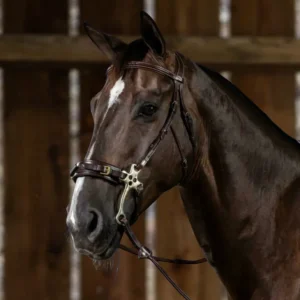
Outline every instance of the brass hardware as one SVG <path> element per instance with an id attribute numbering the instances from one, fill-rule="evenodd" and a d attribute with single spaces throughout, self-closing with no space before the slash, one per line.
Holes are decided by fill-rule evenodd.
<path id="1" fill-rule="evenodd" d="M 111 167 L 107 166 L 104 166 L 104 171 L 99 173 L 102 175 L 107 176 L 111 173 Z"/>

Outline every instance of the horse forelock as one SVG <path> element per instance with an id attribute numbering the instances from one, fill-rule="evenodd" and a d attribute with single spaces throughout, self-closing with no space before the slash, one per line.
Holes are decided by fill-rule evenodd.
<path id="1" fill-rule="evenodd" d="M 165 58 L 160 57 L 153 52 L 146 44 L 143 39 L 139 39 L 130 43 L 127 47 L 125 51 L 118 55 L 116 60 L 112 64 L 110 75 L 114 81 L 118 80 L 124 73 L 126 64 L 133 61 L 142 61 L 156 64 L 160 66 L 165 67 L 165 62 L 171 57 L 169 52 L 166 53 Z"/>

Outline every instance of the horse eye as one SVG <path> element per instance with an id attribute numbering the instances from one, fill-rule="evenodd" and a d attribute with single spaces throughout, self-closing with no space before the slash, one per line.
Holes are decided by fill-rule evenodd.
<path id="1" fill-rule="evenodd" d="M 142 106 L 139 112 L 139 115 L 150 117 L 151 116 L 157 111 L 157 107 L 155 105 L 149 104 L 145 104 L 147 105 Z"/>

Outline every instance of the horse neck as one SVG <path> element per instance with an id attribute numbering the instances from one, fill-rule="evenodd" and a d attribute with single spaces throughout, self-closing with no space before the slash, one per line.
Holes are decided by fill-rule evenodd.
<path id="1" fill-rule="evenodd" d="M 181 190 L 183 201 L 196 236 L 211 263 L 215 268 L 232 295 L 240 299 L 255 299 L 267 293 L 269 299 L 279 299 L 270 296 L 276 290 L 278 296 L 285 293 L 283 299 L 294 291 L 294 282 L 289 276 L 291 267 L 297 274 L 298 281 L 300 277 L 300 247 L 294 241 L 299 238 L 300 232 L 299 214 L 300 204 L 300 149 L 296 142 L 282 132 L 256 107 L 248 100 L 226 86 L 220 78 L 212 78 L 198 69 L 197 80 L 193 79 L 190 87 L 194 100 L 196 99 L 199 113 L 198 132 L 198 165 L 192 182 Z"/>

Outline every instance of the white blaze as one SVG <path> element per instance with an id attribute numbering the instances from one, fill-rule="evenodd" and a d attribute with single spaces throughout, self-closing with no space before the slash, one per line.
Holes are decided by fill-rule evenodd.
<path id="1" fill-rule="evenodd" d="M 92 159 L 92 155 L 94 154 L 95 142 L 94 140 L 93 143 L 90 148 L 90 150 L 89 150 L 87 155 L 87 159 Z"/>
<path id="2" fill-rule="evenodd" d="M 68 215 L 67 220 L 68 221 L 73 225 L 74 229 L 78 229 L 76 215 L 76 211 L 78 200 L 78 199 L 83 188 L 85 178 L 84 177 L 80 177 L 76 180 L 76 184 L 74 190 Z M 119 97 L 120 95 L 123 91 L 125 87 L 125 84 L 121 77 L 115 83 L 111 90 L 110 91 L 110 95 L 108 103 L 108 106 L 101 123 L 103 122 L 106 116 L 108 111 L 111 107 L 113 105 L 119 101 Z M 101 93 L 99 93 L 94 97 L 96 98 L 100 97 Z M 95 145 L 93 143 L 92 147 L 93 149 Z M 94 151 L 90 151 L 91 154 Z"/>
<path id="3" fill-rule="evenodd" d="M 125 87 L 125 84 L 121 77 L 115 82 L 115 84 L 114 85 L 110 91 L 110 95 L 108 103 L 108 106 L 103 118 L 101 122 L 100 127 L 105 119 L 108 111 L 111 107 L 111 106 L 119 101 L 119 97 L 120 95 L 123 91 Z"/>
<path id="4" fill-rule="evenodd" d="M 119 78 L 115 83 L 115 84 L 112 89 L 111 88 L 110 95 L 108 105 L 108 109 L 114 104 L 118 102 L 119 101 L 119 97 L 122 92 L 123 92 L 125 85 L 124 81 L 121 79 L 123 78 Z"/>
<path id="5" fill-rule="evenodd" d="M 74 228 L 74 229 L 78 229 L 76 215 L 76 211 L 78 199 L 83 188 L 85 178 L 83 177 L 79 177 L 76 181 L 76 182 L 73 194 L 69 211 L 67 219 L 69 219 L 66 221 L 70 221 Z"/>

